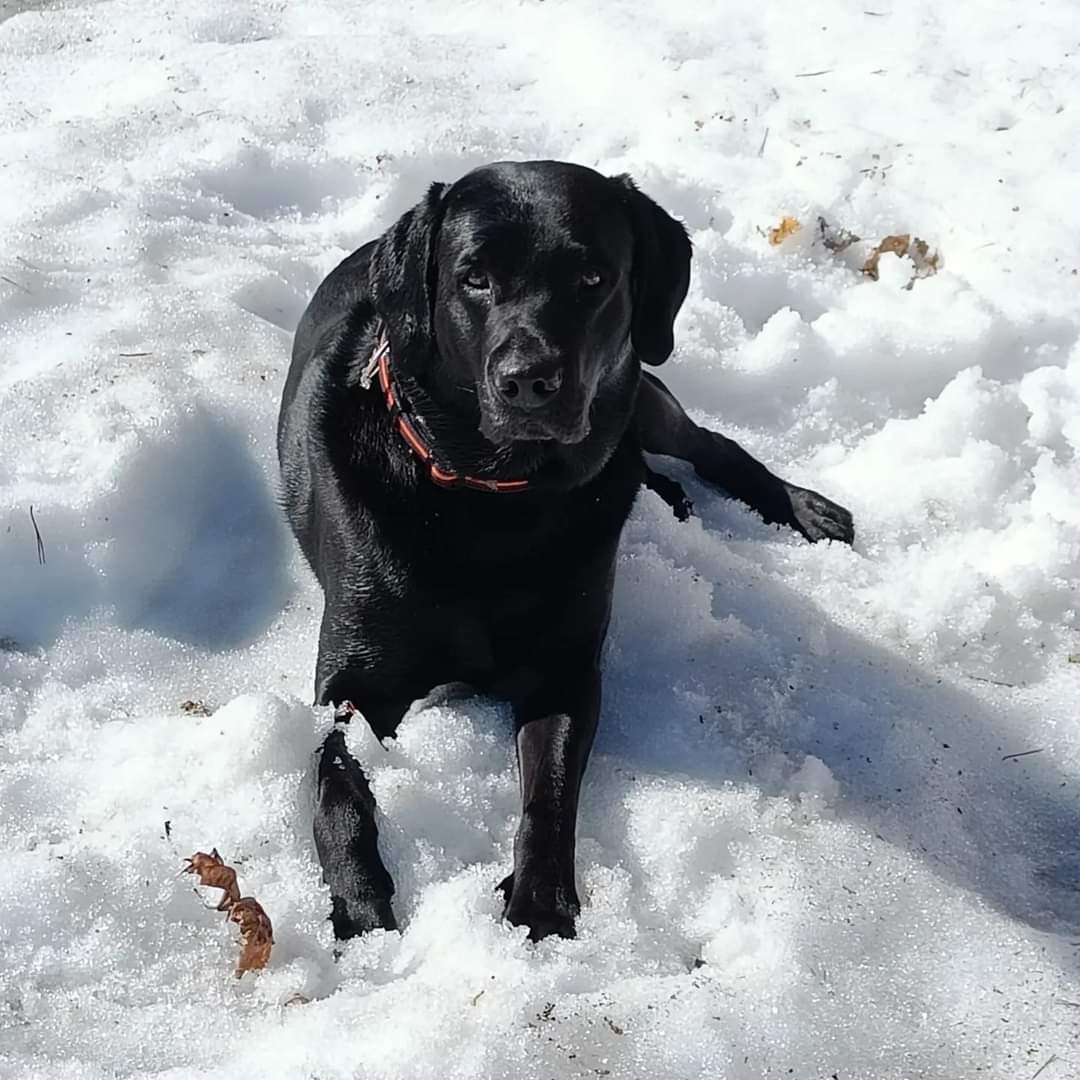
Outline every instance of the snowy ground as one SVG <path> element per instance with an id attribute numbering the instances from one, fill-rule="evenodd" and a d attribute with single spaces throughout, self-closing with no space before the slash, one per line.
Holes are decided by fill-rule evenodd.
<path id="1" fill-rule="evenodd" d="M 1068 1080 L 1080 1074 L 1080 723 L 1080 595 L 1080 217 L 1080 11 L 1074 1 L 817 0 L 813 3 L 400 3 L 107 0 L 94 4 L 0 4 L 0 858 L 0 1076 L 59 1079 L 134 1076 L 269 1078 L 772 1078 Z M 347 252 L 382 230 L 434 179 L 451 180 L 481 161 L 543 155 L 626 172 L 689 225 L 696 247 L 694 280 L 666 376 L 681 397 L 768 462 L 849 505 L 857 514 L 857 547 L 811 547 L 685 479 L 701 517 L 680 526 L 652 494 L 640 498 L 623 544 L 603 722 L 580 821 L 581 937 L 533 946 L 500 921 L 495 885 L 509 865 L 517 795 L 505 714 L 483 702 L 415 711 L 388 752 L 355 733 L 386 817 L 383 833 L 404 931 L 350 943 L 336 962 L 310 836 L 312 755 L 328 717 L 308 707 L 320 598 L 274 508 L 273 424 L 294 325 L 317 281 Z M 278 942 L 268 971 L 234 980 L 235 939 L 177 872 L 182 856 L 216 844 L 272 916 Z M 944 256 L 942 271 L 907 288 L 911 263 L 887 255 L 876 283 L 857 272 L 868 242 L 836 256 L 815 239 L 818 215 L 867 239 L 912 232 Z M 806 227 L 776 247 L 765 234 L 788 214 Z M 201 718 L 180 709 L 191 698 L 217 711 Z M 39 566 L 31 504 L 47 558 Z"/>

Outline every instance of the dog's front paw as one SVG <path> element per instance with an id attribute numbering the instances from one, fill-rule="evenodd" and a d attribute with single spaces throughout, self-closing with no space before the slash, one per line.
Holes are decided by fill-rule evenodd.
<path id="1" fill-rule="evenodd" d="M 566 938 L 576 938 L 575 919 L 581 908 L 575 888 L 536 879 L 530 881 L 524 878 L 519 886 L 515 882 L 515 875 L 511 874 L 496 887 L 503 892 L 505 903 L 503 918 L 513 925 L 529 927 L 529 940 L 536 942 L 553 934 Z"/>
<path id="2" fill-rule="evenodd" d="M 852 514 L 845 508 L 814 491 L 785 483 L 786 493 L 790 502 L 792 526 L 811 542 L 823 540 L 838 540 L 851 545 L 854 538 L 854 528 Z"/>

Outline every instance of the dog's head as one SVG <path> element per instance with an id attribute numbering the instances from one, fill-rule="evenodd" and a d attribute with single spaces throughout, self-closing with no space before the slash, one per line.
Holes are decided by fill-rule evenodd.
<path id="1" fill-rule="evenodd" d="M 444 400 L 474 415 L 482 434 L 494 444 L 543 441 L 564 445 L 580 443 L 591 433 L 595 404 L 608 383 L 635 386 L 639 362 L 661 365 L 673 350 L 673 322 L 688 289 L 691 248 L 683 227 L 638 190 L 627 176 L 608 178 L 584 167 L 554 162 L 500 163 L 478 169 L 451 185 L 433 184 L 422 203 L 410 210 L 379 240 L 370 265 L 375 308 L 387 327 L 395 357 Z"/>

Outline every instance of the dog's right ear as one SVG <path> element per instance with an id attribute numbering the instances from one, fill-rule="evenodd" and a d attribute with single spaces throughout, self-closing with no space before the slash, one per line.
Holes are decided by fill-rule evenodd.
<path id="1" fill-rule="evenodd" d="M 434 256 L 443 213 L 443 195 L 448 185 L 435 182 L 430 186 L 424 199 L 400 218 L 377 241 L 370 263 L 370 281 L 374 308 L 386 329 L 395 360 L 414 373 L 423 370 L 433 344 L 432 312 L 435 295 L 437 268 Z"/>

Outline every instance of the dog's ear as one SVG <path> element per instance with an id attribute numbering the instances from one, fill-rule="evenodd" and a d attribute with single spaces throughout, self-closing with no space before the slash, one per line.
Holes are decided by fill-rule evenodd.
<path id="1" fill-rule="evenodd" d="M 437 267 L 434 256 L 442 217 L 442 198 L 447 185 L 435 182 L 429 188 L 424 199 L 403 215 L 377 241 L 370 263 L 370 281 L 374 309 L 385 325 L 395 359 L 415 371 L 423 368 L 433 345 L 432 314 L 436 288 Z"/>
<path id="2" fill-rule="evenodd" d="M 640 361 L 653 366 L 663 364 L 674 348 L 673 323 L 686 295 L 690 279 L 691 245 L 684 227 L 639 190 L 627 174 L 611 178 L 618 186 L 633 229 L 634 247 L 632 273 L 633 304 L 631 339 L 634 350 Z"/>

